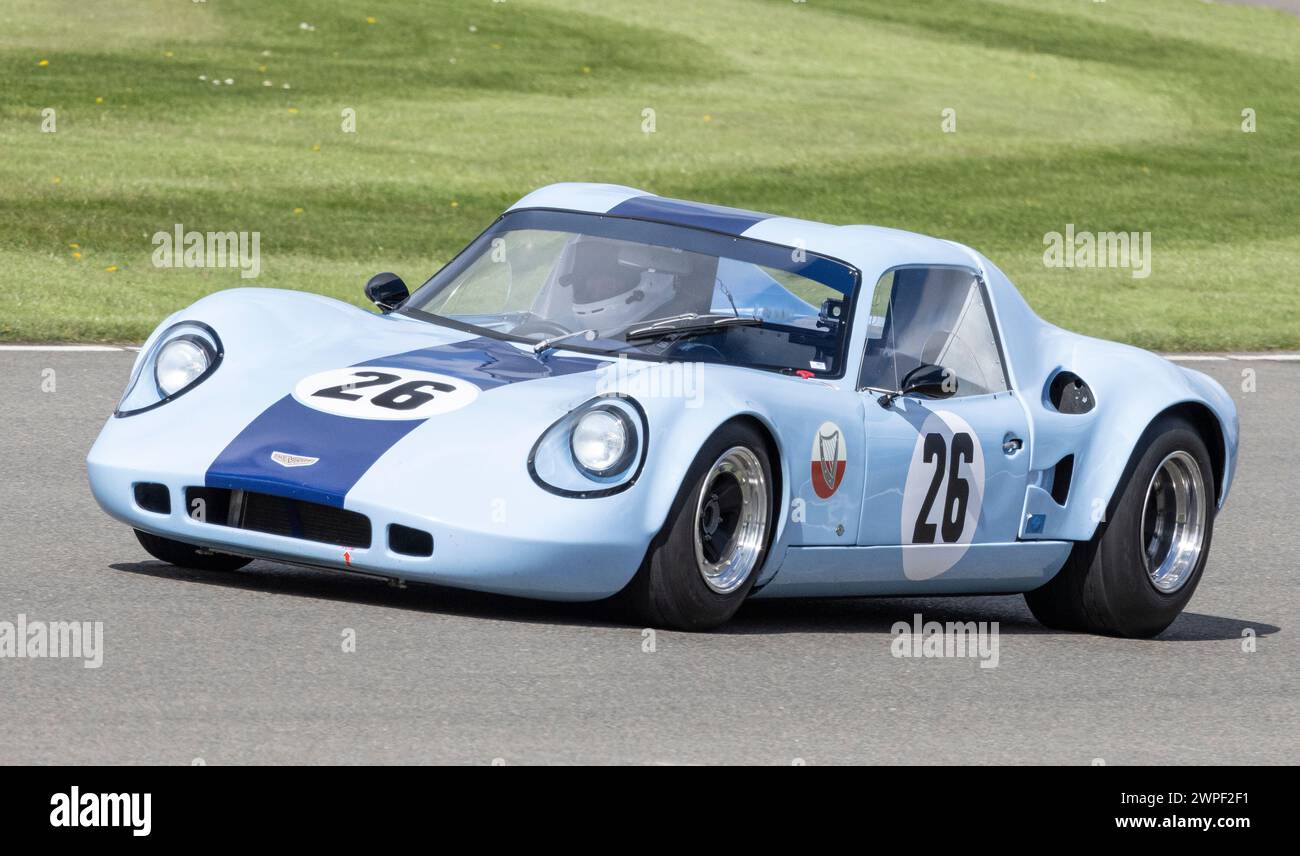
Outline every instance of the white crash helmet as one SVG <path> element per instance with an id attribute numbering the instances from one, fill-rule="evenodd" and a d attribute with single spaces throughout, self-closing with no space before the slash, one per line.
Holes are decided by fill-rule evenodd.
<path id="1" fill-rule="evenodd" d="M 597 329 L 603 333 L 614 332 L 642 320 L 658 317 L 659 310 L 676 296 L 676 276 L 673 271 L 655 269 L 648 246 L 602 241 L 587 241 L 576 247 L 573 268 L 564 281 L 572 290 L 572 312 L 579 327 Z"/>

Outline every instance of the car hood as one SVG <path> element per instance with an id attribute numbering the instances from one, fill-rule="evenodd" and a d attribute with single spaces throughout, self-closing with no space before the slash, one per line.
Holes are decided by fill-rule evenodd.
<path id="1" fill-rule="evenodd" d="M 203 321 L 221 337 L 225 357 L 219 370 L 194 391 L 149 414 L 130 418 L 161 432 L 179 427 L 206 448 L 206 486 L 254 490 L 342 507 L 347 494 L 375 463 L 398 447 L 421 450 L 419 465 L 508 455 L 525 459 L 530 445 L 559 417 L 598 392 L 601 368 L 611 361 L 597 356 L 551 352 L 539 357 L 523 345 L 400 316 L 378 316 L 340 302 L 301 293 L 241 288 L 211 296 L 164 322 L 163 328 L 181 320 Z M 417 380 L 433 378 L 445 407 L 385 411 L 369 402 L 386 387 L 342 388 L 332 397 L 313 397 L 311 393 L 343 383 L 363 383 L 371 377 L 353 378 L 357 371 Z"/>

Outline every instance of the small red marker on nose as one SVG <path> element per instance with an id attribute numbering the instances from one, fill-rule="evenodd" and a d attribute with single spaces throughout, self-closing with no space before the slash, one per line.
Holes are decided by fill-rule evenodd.
<path id="1" fill-rule="evenodd" d="M 350 552 L 346 551 L 342 554 L 346 564 L 350 567 Z"/>
<path id="2" fill-rule="evenodd" d="M 814 377 L 814 372 L 807 370 L 796 370 L 795 373 L 798 376 L 805 379 L 810 379 Z"/>

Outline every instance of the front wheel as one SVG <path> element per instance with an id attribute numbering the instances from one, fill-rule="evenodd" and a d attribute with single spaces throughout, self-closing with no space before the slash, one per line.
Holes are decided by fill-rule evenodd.
<path id="1" fill-rule="evenodd" d="M 1144 436 L 1145 448 L 1140 450 L 1110 519 L 1102 524 L 1092 541 L 1076 545 L 1065 566 L 1048 584 L 1024 595 L 1035 618 L 1049 627 L 1119 636 L 1152 638 L 1171 624 L 1191 598 L 1203 572 L 1209 553 L 1215 513 L 1214 481 L 1208 451 L 1199 433 L 1185 420 L 1173 416 L 1161 418 Z"/>
<path id="2" fill-rule="evenodd" d="M 729 620 L 751 590 L 766 557 L 773 521 L 773 478 L 765 442 L 755 429 L 740 423 L 723 426 L 707 441 L 688 472 L 662 531 L 653 541 L 641 568 L 624 593 L 637 618 L 653 626 L 695 631 L 711 629 Z"/>
<path id="3" fill-rule="evenodd" d="M 155 535 L 136 529 L 135 533 L 142 547 L 152 556 L 161 561 L 182 567 L 211 571 L 234 571 L 248 564 L 252 559 L 228 554 L 211 552 L 194 545 Z"/>

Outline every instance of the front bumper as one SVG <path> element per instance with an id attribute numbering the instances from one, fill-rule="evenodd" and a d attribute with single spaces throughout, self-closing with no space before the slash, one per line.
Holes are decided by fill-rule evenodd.
<path id="1" fill-rule="evenodd" d="M 529 481 L 486 502 L 445 495 L 430 500 L 444 513 L 417 514 L 398 508 L 365 491 L 348 496 L 345 508 L 370 519 L 370 547 L 338 545 L 195 519 L 186 505 L 186 488 L 204 486 L 204 471 L 185 467 L 139 466 L 128 462 L 131 456 L 113 448 L 111 423 L 88 457 L 89 484 L 97 501 L 108 514 L 133 528 L 218 551 L 339 570 L 540 599 L 576 601 L 601 599 L 620 591 L 631 579 L 643 560 L 651 534 L 627 523 L 637 517 L 635 489 L 604 499 L 569 499 L 548 494 Z M 394 524 L 430 532 L 433 540 L 432 556 L 407 556 L 392 549 L 389 526 Z M 136 483 L 160 483 L 168 489 L 171 511 L 162 514 L 140 506 L 135 493 Z"/>

